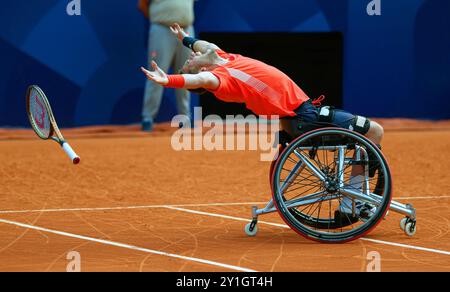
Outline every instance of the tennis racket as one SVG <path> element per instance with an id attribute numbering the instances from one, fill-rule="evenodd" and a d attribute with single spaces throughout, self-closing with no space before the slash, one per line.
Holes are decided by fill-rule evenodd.
<path id="1" fill-rule="evenodd" d="M 28 117 L 31 125 L 36 134 L 42 139 L 46 140 L 50 139 L 57 142 L 71 159 L 73 164 L 77 164 L 80 162 L 80 158 L 74 151 L 68 143 L 66 142 L 59 129 L 47 98 L 42 90 L 37 85 L 32 85 L 28 87 L 26 97 L 26 102 Z"/>

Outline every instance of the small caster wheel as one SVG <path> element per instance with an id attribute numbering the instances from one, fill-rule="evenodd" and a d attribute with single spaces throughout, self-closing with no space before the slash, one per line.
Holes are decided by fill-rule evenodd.
<path id="1" fill-rule="evenodd" d="M 252 222 L 247 224 L 246 224 L 245 228 L 245 232 L 248 236 L 253 237 L 257 234 L 258 230 L 257 224 Z"/>
<path id="2" fill-rule="evenodd" d="M 400 223 L 400 227 L 402 231 L 405 231 L 405 227 L 408 220 L 408 218 L 406 217 L 402 219 L 401 219 Z"/>
<path id="3" fill-rule="evenodd" d="M 416 223 L 414 222 L 408 222 L 407 224 L 406 222 L 405 228 L 404 230 L 407 235 L 410 236 L 410 237 L 415 235 L 416 231 Z"/>

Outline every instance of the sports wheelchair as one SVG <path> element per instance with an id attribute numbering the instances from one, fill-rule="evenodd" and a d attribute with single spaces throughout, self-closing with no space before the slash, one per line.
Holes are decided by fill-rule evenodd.
<path id="1" fill-rule="evenodd" d="M 390 209 L 406 216 L 400 221 L 400 227 L 409 237 L 416 233 L 416 212 L 411 204 L 402 204 L 392 200 L 392 179 L 388 164 L 379 147 L 361 134 L 346 129 L 326 126 L 307 132 L 293 140 L 283 130 L 279 134 L 278 158 L 272 162 L 270 170 L 270 181 L 272 198 L 265 208 L 252 207 L 252 221 L 245 226 L 245 231 L 248 236 L 256 236 L 258 229 L 257 222 L 260 215 L 277 211 L 288 226 L 299 234 L 311 240 L 327 243 L 341 243 L 355 240 L 369 233 L 382 221 Z M 360 180 L 355 182 L 356 173 Z"/>

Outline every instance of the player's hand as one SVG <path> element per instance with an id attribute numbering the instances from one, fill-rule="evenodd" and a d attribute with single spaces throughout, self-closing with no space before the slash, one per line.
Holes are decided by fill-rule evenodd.
<path id="1" fill-rule="evenodd" d="M 156 63 L 153 60 L 151 64 L 154 70 L 155 71 L 151 71 L 144 69 L 146 68 L 141 67 L 141 71 L 145 74 L 148 79 L 154 82 L 163 86 L 167 85 L 168 83 L 168 78 L 166 73 L 161 69 L 160 69 Z"/>
<path id="2" fill-rule="evenodd" d="M 186 37 L 189 36 L 180 26 L 178 23 L 174 23 L 171 27 L 170 25 L 170 29 L 175 36 L 181 41 Z"/>

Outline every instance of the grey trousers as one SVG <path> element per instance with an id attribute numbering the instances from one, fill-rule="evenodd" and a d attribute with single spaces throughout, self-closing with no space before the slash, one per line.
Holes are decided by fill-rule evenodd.
<path id="1" fill-rule="evenodd" d="M 188 48 L 184 47 L 172 33 L 168 26 L 152 23 L 150 28 L 149 37 L 149 62 L 148 67 L 153 71 L 150 64 L 153 59 L 163 71 L 168 72 L 169 68 L 173 69 L 174 74 L 177 74 L 178 70 L 181 69 L 191 52 Z M 164 87 L 147 80 L 145 88 L 142 113 L 142 117 L 143 121 L 152 121 L 157 116 L 161 102 Z M 190 116 L 190 92 L 184 89 L 175 89 L 178 113 L 185 115 Z M 194 36 L 194 28 L 190 26 L 184 29 L 189 35 Z"/>

